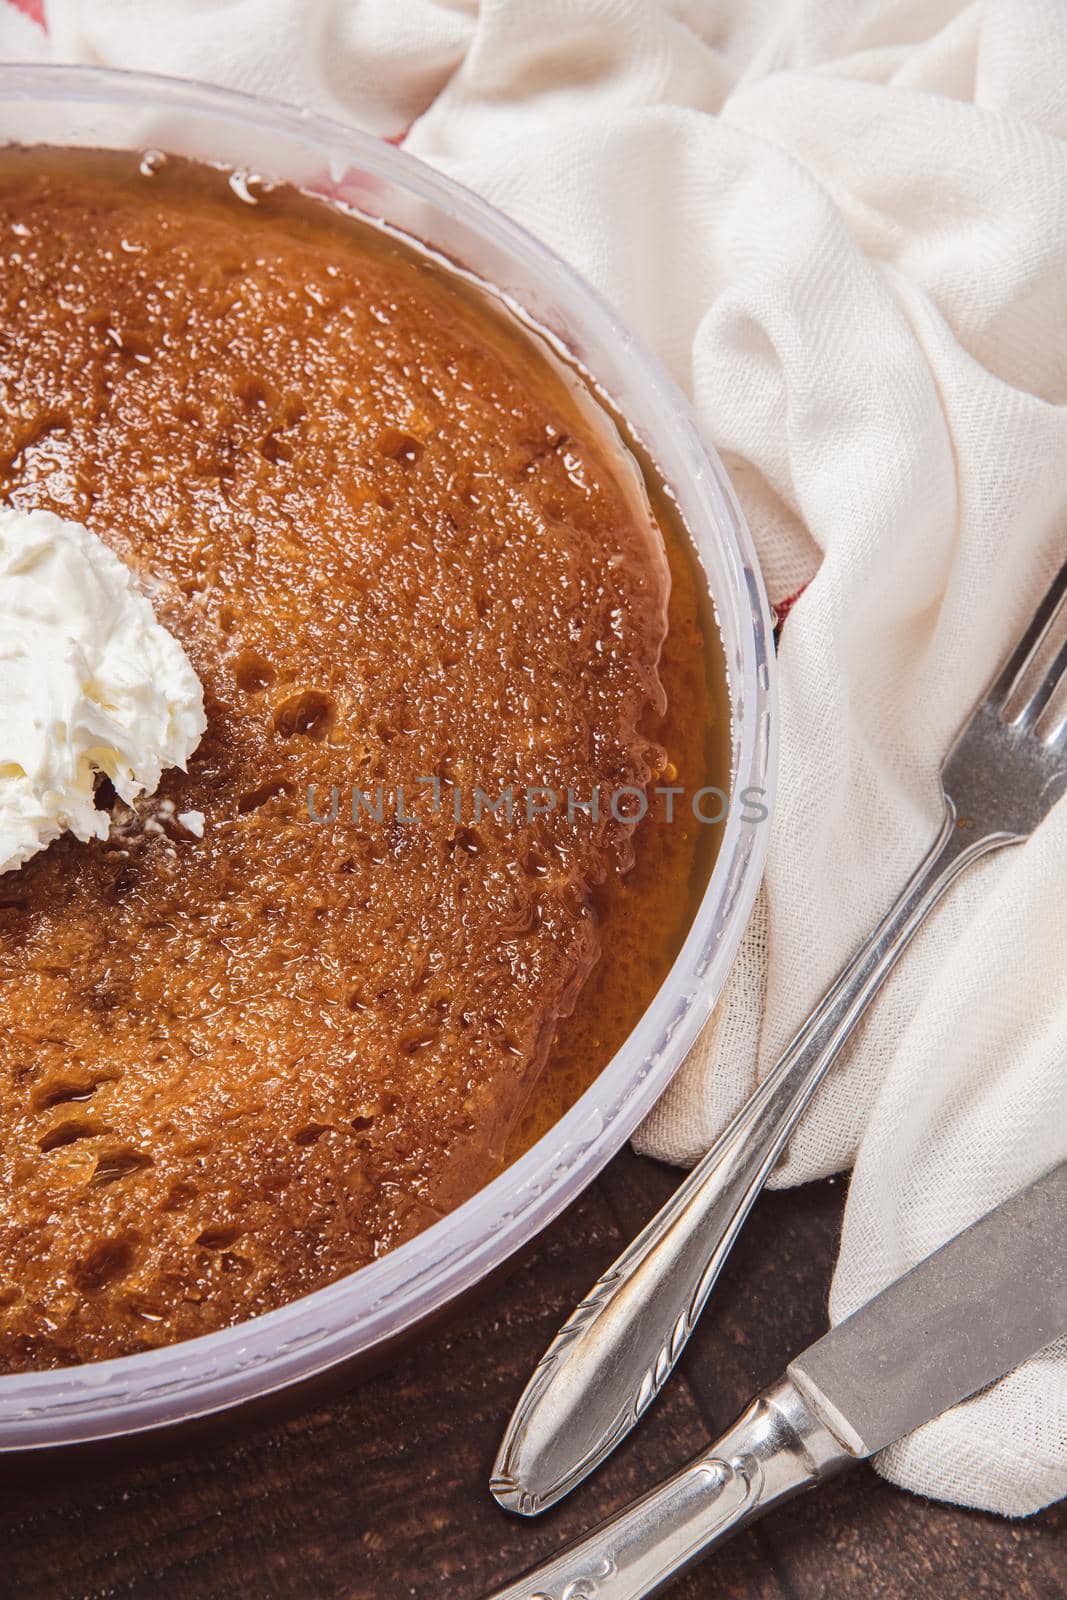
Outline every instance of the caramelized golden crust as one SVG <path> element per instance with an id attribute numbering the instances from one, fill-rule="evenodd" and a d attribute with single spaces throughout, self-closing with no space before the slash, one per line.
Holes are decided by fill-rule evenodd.
<path id="1" fill-rule="evenodd" d="M 48 158 L 25 153 L 0 166 L 0 492 L 7 501 L 82 519 L 140 574 L 204 683 L 210 728 L 187 776 L 170 774 L 156 802 L 119 816 L 106 845 L 61 842 L 0 883 L 0 1359 L 6 1369 L 100 1358 L 204 1332 L 283 1303 L 367 1262 L 471 1193 L 493 1173 L 552 1036 L 598 957 L 594 888 L 628 867 L 632 839 L 609 815 L 524 814 L 528 786 L 576 795 L 646 784 L 663 757 L 642 731 L 663 702 L 657 677 L 667 586 L 657 532 L 629 471 L 542 352 L 404 249 L 282 191 L 245 208 L 218 178 L 173 163 L 149 180 L 100 157 Z M 474 788 L 515 791 L 515 817 L 471 814 Z M 382 785 L 383 819 L 347 811 L 353 785 L 374 797 Z M 310 820 L 309 784 L 321 814 L 340 789 L 337 821 Z M 202 810 L 206 835 L 197 841 L 174 813 Z M 400 787 L 412 821 L 389 816 Z"/>

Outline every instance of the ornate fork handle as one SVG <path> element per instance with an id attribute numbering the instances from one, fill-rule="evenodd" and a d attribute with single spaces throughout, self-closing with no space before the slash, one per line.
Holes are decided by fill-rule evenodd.
<path id="1" fill-rule="evenodd" d="M 508 1509 L 534 1515 L 562 1497 L 603 1460 L 648 1407 L 674 1367 L 756 1197 L 808 1105 L 859 1020 L 916 930 L 961 871 L 983 854 L 1025 836 L 1001 831 L 974 834 L 959 826 L 955 807 L 948 801 L 938 838 L 894 905 L 839 975 L 780 1059 L 709 1152 L 691 1172 L 670 1201 L 615 1262 L 559 1332 L 533 1374 L 504 1435 L 491 1486 L 496 1499 Z"/>

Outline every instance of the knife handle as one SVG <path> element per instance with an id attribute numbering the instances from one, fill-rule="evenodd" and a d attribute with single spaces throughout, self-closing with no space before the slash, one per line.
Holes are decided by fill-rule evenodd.
<path id="1" fill-rule="evenodd" d="M 641 1600 L 656 1593 L 702 1554 L 777 1503 L 825 1479 L 856 1459 L 820 1420 L 791 1381 L 785 1377 L 754 1400 L 734 1426 L 717 1443 L 667 1481 L 522 1578 L 495 1593 L 489 1600 Z"/>

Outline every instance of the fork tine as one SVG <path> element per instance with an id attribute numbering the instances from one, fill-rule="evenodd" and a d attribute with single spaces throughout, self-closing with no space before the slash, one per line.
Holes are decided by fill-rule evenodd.
<path id="1" fill-rule="evenodd" d="M 1067 590 L 1067 562 L 1065 562 L 1051 584 L 1019 642 L 987 693 L 987 703 L 999 706 L 1006 700 L 1018 678 L 1043 641 Z M 1048 691 L 1050 695 L 1055 686 L 1055 679 Z M 1057 678 L 1063 670 L 1061 665 Z"/>
<path id="2" fill-rule="evenodd" d="M 1067 670 L 1067 639 L 1065 639 L 1037 687 L 1025 704 L 1016 722 L 1019 727 L 1028 730 L 1034 726 L 1049 702 L 1057 686 Z"/>

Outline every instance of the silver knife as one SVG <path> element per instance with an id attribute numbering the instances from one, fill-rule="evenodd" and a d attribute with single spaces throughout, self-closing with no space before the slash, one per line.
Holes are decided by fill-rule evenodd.
<path id="1" fill-rule="evenodd" d="M 644 1600 L 713 1547 L 774 1505 L 889 1445 L 997 1379 L 1067 1332 L 1067 1160 L 961 1233 L 846 1319 L 789 1364 L 783 1377 L 757 1397 L 727 1433 L 673 1477 L 525 1577 L 497 1592 L 490 1600 Z M 527 1512 L 526 1495 L 502 1458 L 490 1486 L 496 1499 L 509 1510 Z"/>

